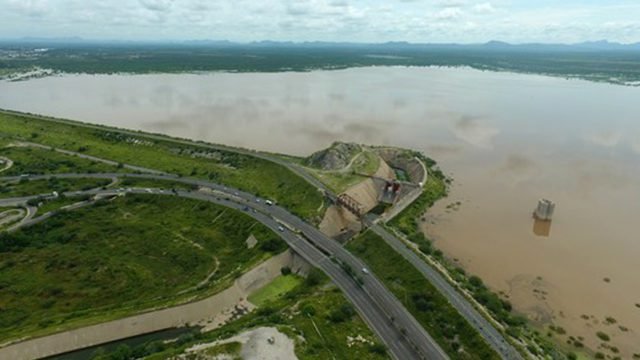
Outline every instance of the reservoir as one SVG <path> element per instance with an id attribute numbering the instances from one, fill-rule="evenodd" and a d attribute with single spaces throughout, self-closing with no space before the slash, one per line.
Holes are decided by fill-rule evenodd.
<path id="1" fill-rule="evenodd" d="M 606 331 L 624 359 L 640 351 L 640 281 L 638 274 L 640 239 L 637 226 L 640 209 L 640 88 L 540 76 L 480 71 L 462 68 L 421 68 L 379 67 L 299 73 L 236 73 L 125 75 L 67 75 L 17 82 L 0 82 L 0 107 L 238 146 L 305 156 L 338 140 L 380 145 L 394 145 L 421 150 L 438 161 L 443 171 L 454 179 L 450 194 L 420 220 L 425 232 L 446 255 L 470 273 L 480 276 L 491 288 L 506 294 L 516 310 L 543 326 L 553 324 L 565 328 L 568 336 L 583 337 L 586 345 L 595 348 L 600 344 L 595 331 Z M 552 222 L 539 223 L 531 216 L 540 198 L 551 199 L 556 205 Z M 616 320 L 615 324 L 605 322 L 607 316 Z"/>

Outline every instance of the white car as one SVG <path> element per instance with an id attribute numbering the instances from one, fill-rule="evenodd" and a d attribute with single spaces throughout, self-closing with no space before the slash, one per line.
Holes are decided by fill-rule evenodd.
<path id="1" fill-rule="evenodd" d="M 367 275 L 369 274 L 369 270 L 366 268 L 362 268 L 362 273 L 363 273 Z"/>
<path id="2" fill-rule="evenodd" d="M 274 204 L 273 201 L 269 200 L 265 200 L 265 204 L 269 206 L 272 206 Z"/>
<path id="3" fill-rule="evenodd" d="M 278 230 L 281 232 L 285 232 L 283 231 L 285 230 L 283 226 L 278 226 Z"/>

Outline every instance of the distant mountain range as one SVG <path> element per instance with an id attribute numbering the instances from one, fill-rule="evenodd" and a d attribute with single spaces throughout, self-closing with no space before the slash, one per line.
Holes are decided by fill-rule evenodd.
<path id="1" fill-rule="evenodd" d="M 303 48 L 324 47 L 349 48 L 357 48 L 404 49 L 476 49 L 510 51 L 514 50 L 519 51 L 640 51 L 640 42 L 625 44 L 606 40 L 592 41 L 571 44 L 551 43 L 533 43 L 513 44 L 496 40 L 478 44 L 436 43 L 414 43 L 399 41 L 395 42 L 373 43 L 339 42 L 309 41 L 303 42 L 265 40 L 245 43 L 225 40 L 195 40 L 173 41 L 134 41 L 112 40 L 93 40 L 76 37 L 54 38 L 26 37 L 18 39 L 0 39 L 0 43 L 25 44 L 109 44 L 117 45 L 122 44 L 133 45 L 137 44 L 172 45 L 181 45 L 223 47 L 299 47 Z"/>

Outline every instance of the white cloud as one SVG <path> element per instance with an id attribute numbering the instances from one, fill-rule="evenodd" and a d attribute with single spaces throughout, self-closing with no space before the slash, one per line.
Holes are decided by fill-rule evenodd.
<path id="1" fill-rule="evenodd" d="M 480 14 L 490 14 L 495 12 L 496 10 L 492 4 L 488 2 L 484 3 L 480 3 L 473 6 L 473 11 Z"/>
<path id="2" fill-rule="evenodd" d="M 582 137 L 587 141 L 593 144 L 609 148 L 614 147 L 618 145 L 622 139 L 623 135 L 620 131 L 603 131 L 605 132 L 592 133 Z"/>
<path id="3" fill-rule="evenodd" d="M 163 12 L 169 11 L 172 5 L 173 1 L 174 0 L 140 0 L 140 4 L 145 8 L 152 11 Z"/>
<path id="4" fill-rule="evenodd" d="M 456 7 L 447 7 L 437 12 L 435 16 L 437 20 L 451 20 L 459 18 L 462 14 L 462 10 L 460 8 Z"/>
<path id="5" fill-rule="evenodd" d="M 492 0 L 406 0 L 402 1 L 358 0 L 116 0 L 0 0 L 0 37 L 47 36 L 80 36 L 89 38 L 144 39 L 226 39 L 238 41 L 248 41 L 265 39 L 302 41 L 309 40 L 377 42 L 401 40 L 417 42 L 484 42 L 490 40 L 501 40 L 515 42 L 573 42 L 606 38 L 613 41 L 630 42 L 640 41 L 640 3 L 627 0 L 612 0 L 605 2 L 570 0 L 555 2 Z"/>
<path id="6" fill-rule="evenodd" d="M 37 17 L 46 14 L 49 10 L 48 6 L 47 1 L 43 0 L 9 0 L 7 8 L 9 11 L 12 10 L 24 15 L 31 17 Z"/>
<path id="7" fill-rule="evenodd" d="M 640 135 L 636 140 L 631 142 L 631 147 L 634 152 L 638 154 L 640 154 Z"/>
<path id="8" fill-rule="evenodd" d="M 493 140 L 500 132 L 500 130 L 487 123 L 481 118 L 466 116 L 461 116 L 453 125 L 451 129 L 455 137 L 461 140 L 479 148 L 493 148 Z"/>

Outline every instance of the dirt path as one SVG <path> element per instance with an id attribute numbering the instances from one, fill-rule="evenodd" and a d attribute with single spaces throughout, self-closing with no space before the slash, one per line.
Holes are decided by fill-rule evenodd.
<path id="1" fill-rule="evenodd" d="M 24 209 L 20 208 L 16 208 L 18 209 L 12 209 L 1 212 L 0 213 L 0 228 L 5 225 L 8 224 L 12 223 L 21 219 L 25 216 L 26 213 Z"/>
<path id="2" fill-rule="evenodd" d="M 188 349 L 187 353 L 193 354 L 214 347 L 225 344 L 236 342 L 242 344 L 240 355 L 243 360 L 271 360 L 275 359 L 282 360 L 298 360 L 294 350 L 294 341 L 273 327 L 262 327 L 247 331 L 230 338 L 206 344 L 200 344 Z M 239 354 L 228 354 L 233 356 Z"/>
<path id="3" fill-rule="evenodd" d="M 0 156 L 0 165 L 4 164 L 3 165 L 3 166 L 0 170 L 0 172 L 6 171 L 7 170 L 13 166 L 13 162 L 11 159 L 4 157 Z"/>

